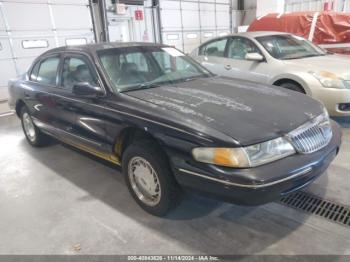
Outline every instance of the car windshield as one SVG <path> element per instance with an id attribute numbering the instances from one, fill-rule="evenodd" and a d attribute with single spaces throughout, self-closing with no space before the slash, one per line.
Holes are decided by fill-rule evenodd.
<path id="1" fill-rule="evenodd" d="M 165 47 L 145 46 L 143 47 L 131 47 L 110 49 L 101 51 L 98 54 L 101 62 L 108 76 L 113 84 L 115 89 L 119 92 L 123 92 L 133 90 L 149 88 L 167 84 L 189 81 L 193 79 L 211 76 L 211 73 L 199 65 L 190 58 L 174 48 L 170 47 Z"/>
<path id="2" fill-rule="evenodd" d="M 256 37 L 256 40 L 275 58 L 283 60 L 292 59 L 298 59 L 302 58 L 318 56 L 322 56 L 327 54 L 325 51 L 303 38 L 297 36 L 285 34 L 286 35 L 273 35 L 260 37 Z"/>

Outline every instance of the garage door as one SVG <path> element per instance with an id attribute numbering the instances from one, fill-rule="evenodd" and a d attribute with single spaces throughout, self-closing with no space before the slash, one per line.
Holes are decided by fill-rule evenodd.
<path id="1" fill-rule="evenodd" d="M 161 30 L 163 42 L 170 45 L 173 45 L 186 52 L 190 52 L 201 43 L 213 37 L 225 35 L 230 33 L 230 5 L 229 0 L 202 0 L 198 1 L 174 0 L 161 0 L 160 4 Z"/>
<path id="2" fill-rule="evenodd" d="M 4 1 L 0 0 L 0 100 L 0 113 L 6 110 L 4 103 L 7 99 L 7 84 L 9 79 L 24 73 L 35 57 L 47 50 L 55 47 L 65 45 L 86 43 L 94 41 L 93 29 L 90 12 L 89 1 L 85 0 L 22 0 L 18 1 L 14 0 Z"/>

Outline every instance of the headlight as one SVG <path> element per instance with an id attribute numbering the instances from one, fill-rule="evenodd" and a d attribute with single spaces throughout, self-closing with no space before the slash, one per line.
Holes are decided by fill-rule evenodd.
<path id="1" fill-rule="evenodd" d="M 339 88 L 341 89 L 350 88 L 350 86 L 347 82 L 339 76 L 333 73 L 325 71 L 316 72 L 312 71 L 308 72 L 313 75 L 316 79 L 318 79 L 322 86 L 329 88 Z"/>
<path id="2" fill-rule="evenodd" d="M 244 168 L 253 167 L 265 164 L 285 157 L 294 154 L 296 149 L 292 146 L 285 138 L 281 137 L 266 142 L 250 146 L 245 147 L 233 148 L 196 148 L 192 150 L 192 152 L 194 159 L 200 162 L 208 163 L 221 166 L 240 168 Z"/>

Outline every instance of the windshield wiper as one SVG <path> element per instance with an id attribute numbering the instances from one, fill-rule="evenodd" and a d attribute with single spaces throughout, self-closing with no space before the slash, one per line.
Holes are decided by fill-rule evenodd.
<path id="1" fill-rule="evenodd" d="M 325 56 L 327 54 L 312 54 L 308 55 L 295 57 L 286 57 L 282 59 L 284 60 L 288 60 L 299 59 L 313 57 L 321 56 Z"/>
<path id="2" fill-rule="evenodd" d="M 125 88 L 124 90 L 120 91 L 121 92 L 133 91 L 138 90 L 153 88 L 155 88 L 160 86 L 160 84 L 158 84 L 151 82 L 144 82 L 146 83 L 141 83 L 137 85 Z"/>
<path id="3" fill-rule="evenodd" d="M 301 58 L 314 57 L 319 56 L 323 56 L 326 54 L 311 54 L 309 55 L 304 56 Z"/>
<path id="4" fill-rule="evenodd" d="M 186 82 L 196 80 L 202 78 L 206 78 L 211 76 L 208 74 L 200 74 L 202 75 L 198 75 L 185 78 L 180 79 L 178 79 L 183 81 Z"/>

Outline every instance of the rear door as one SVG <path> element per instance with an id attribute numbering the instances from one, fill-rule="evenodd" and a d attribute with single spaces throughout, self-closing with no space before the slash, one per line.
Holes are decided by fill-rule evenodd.
<path id="1" fill-rule="evenodd" d="M 30 72 L 28 85 L 24 89 L 25 102 L 37 125 L 46 130 L 49 131 L 50 127 L 55 127 L 59 121 L 58 118 L 60 117 L 57 113 L 57 106 L 54 94 L 58 89 L 58 72 L 61 61 L 61 57 L 60 54 L 55 54 L 45 57 L 44 57 L 37 61 Z"/>

